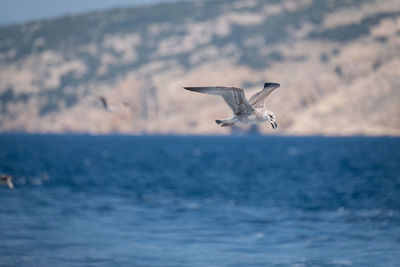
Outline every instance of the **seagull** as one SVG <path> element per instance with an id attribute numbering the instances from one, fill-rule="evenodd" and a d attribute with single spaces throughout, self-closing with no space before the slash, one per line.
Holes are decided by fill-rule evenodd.
<path id="1" fill-rule="evenodd" d="M 101 96 L 97 98 L 101 101 L 104 111 L 105 109 L 107 112 L 111 112 L 111 110 L 108 106 L 106 98 L 103 96 Z"/>
<path id="2" fill-rule="evenodd" d="M 5 174 L 1 174 L 3 175 L 0 175 L 0 184 L 6 185 L 11 189 L 15 188 L 14 187 L 13 182 L 12 184 L 13 177 L 9 175 Z"/>
<path id="3" fill-rule="evenodd" d="M 216 120 L 216 123 L 222 126 L 233 126 L 250 125 L 265 122 L 270 122 L 273 129 L 277 129 L 276 116 L 272 111 L 266 109 L 265 104 L 265 99 L 276 89 L 280 87 L 280 84 L 276 83 L 264 83 L 264 88 L 260 91 L 256 93 L 247 101 L 243 89 L 232 87 L 224 87 L 220 86 L 210 87 L 183 87 L 184 89 L 196 92 L 208 94 L 219 95 L 223 97 L 228 106 L 232 109 L 234 116 L 226 119 Z"/>

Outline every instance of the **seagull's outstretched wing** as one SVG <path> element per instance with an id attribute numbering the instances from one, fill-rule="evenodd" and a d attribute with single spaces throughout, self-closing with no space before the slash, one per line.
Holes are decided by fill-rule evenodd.
<path id="1" fill-rule="evenodd" d="M 11 189 L 15 188 L 14 187 L 14 186 L 11 179 L 8 179 L 7 182 L 8 187 Z"/>
<path id="2" fill-rule="evenodd" d="M 99 99 L 101 101 L 103 108 L 107 110 L 108 108 L 107 102 L 105 98 L 106 97 L 100 96 Z"/>
<path id="3" fill-rule="evenodd" d="M 229 106 L 232 110 L 235 115 L 246 114 L 254 113 L 254 109 L 246 99 L 243 90 L 239 88 L 231 87 L 223 87 L 219 86 L 217 87 L 183 87 L 185 89 L 196 92 L 208 94 L 219 95 L 223 97 L 225 101 Z"/>
<path id="4" fill-rule="evenodd" d="M 276 83 L 265 83 L 264 86 L 264 88 L 260 91 L 256 93 L 250 98 L 249 102 L 253 107 L 258 108 L 265 108 L 264 103 L 265 105 L 265 99 L 276 89 L 280 87 L 280 84 Z"/>
<path id="5" fill-rule="evenodd" d="M 106 112 L 111 112 L 111 110 L 109 106 L 108 105 L 106 98 L 103 96 L 99 96 L 98 98 L 100 101 L 104 110 L 108 111 Z"/>

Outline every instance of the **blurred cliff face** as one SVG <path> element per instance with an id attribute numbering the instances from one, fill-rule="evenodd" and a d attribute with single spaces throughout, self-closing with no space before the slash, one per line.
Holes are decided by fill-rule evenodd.
<path id="1" fill-rule="evenodd" d="M 282 134 L 375 135 L 400 135 L 400 7 L 396 0 L 374 1 L 339 0 L 331 1 L 301 0 L 283 1 L 239 0 L 235 1 L 205 1 L 158 5 L 152 7 L 112 10 L 0 28 L 0 131 L 121 133 L 229 133 L 230 129 L 222 128 L 214 123 L 214 119 L 230 116 L 231 112 L 220 97 L 195 95 L 183 90 L 183 86 L 221 85 L 243 87 L 248 97 L 260 89 L 265 81 L 280 82 L 282 87 L 269 97 L 269 108 L 276 113 Z M 105 112 L 98 98 L 104 96 L 112 112 Z M 271 132 L 271 127 L 261 125 L 258 130 L 265 133 Z"/>

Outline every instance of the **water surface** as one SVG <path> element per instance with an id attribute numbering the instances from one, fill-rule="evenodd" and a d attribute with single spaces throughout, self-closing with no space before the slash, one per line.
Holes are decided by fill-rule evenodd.
<path id="1" fill-rule="evenodd" d="M 48 135 L 0 135 L 0 173 L 9 173 L 16 177 L 14 191 L 2 186 L 0 190 L 0 266 L 397 266 L 400 256 L 400 138 L 246 137 L 112 136 Z"/>

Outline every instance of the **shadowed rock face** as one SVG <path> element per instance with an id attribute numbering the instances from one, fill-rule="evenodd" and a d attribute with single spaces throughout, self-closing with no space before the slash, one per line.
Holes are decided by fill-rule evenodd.
<path id="1" fill-rule="evenodd" d="M 371 135 L 400 135 L 400 7 L 396 0 L 374 1 L 339 0 L 333 1 L 293 0 L 279 1 L 239 0 L 235 1 L 219 1 L 189 2 L 138 8 L 117 9 L 0 28 L 0 131 L 122 133 L 166 133 L 217 134 L 231 131 L 215 125 L 214 119 L 231 116 L 230 111 L 220 98 L 213 96 L 194 95 L 182 89 L 183 86 L 203 86 L 214 85 L 244 87 L 248 97 L 261 88 L 265 81 L 279 82 L 282 86 L 268 98 L 269 108 L 276 113 L 280 134 Z M 105 112 L 98 100 L 99 95 L 105 97 L 112 112 Z M 249 129 L 253 132 L 269 133 L 271 126 L 262 125 L 257 129 Z"/>

